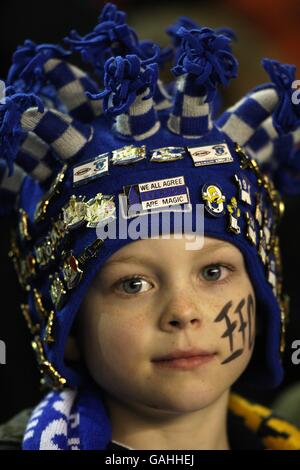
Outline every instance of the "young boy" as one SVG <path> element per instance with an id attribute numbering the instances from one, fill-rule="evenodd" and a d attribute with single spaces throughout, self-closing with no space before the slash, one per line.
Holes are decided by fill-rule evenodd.
<path id="1" fill-rule="evenodd" d="M 96 68 L 103 91 L 83 72 L 66 61 L 67 52 L 59 46 L 33 44 L 30 40 L 17 50 L 8 78 L 9 90 L 1 111 L 1 154 L 9 169 L 3 172 L 2 191 L 8 210 L 18 197 L 19 222 L 10 253 L 28 300 L 21 307 L 33 337 L 32 342 L 45 383 L 53 389 L 30 415 L 22 440 L 22 449 L 240 449 L 300 449 L 299 430 L 272 415 L 272 411 L 230 393 L 232 384 L 241 383 L 275 388 L 283 378 L 280 356 L 284 349 L 285 313 L 277 227 L 284 208 L 269 174 L 282 191 L 296 187 L 294 145 L 297 141 L 298 108 L 291 99 L 295 68 L 265 59 L 264 66 L 273 81 L 254 90 L 215 120 L 216 85 L 228 83 L 237 73 L 237 63 L 232 53 L 228 31 L 218 32 L 189 23 L 172 27 L 176 59 L 173 71 L 178 78 L 170 96 L 158 78 L 159 67 L 168 54 L 148 42 L 139 42 L 133 30 L 125 24 L 125 15 L 109 3 L 104 9 L 95 30 L 83 38 L 74 31 L 66 42 Z M 261 169 L 255 158 L 264 163 Z"/>

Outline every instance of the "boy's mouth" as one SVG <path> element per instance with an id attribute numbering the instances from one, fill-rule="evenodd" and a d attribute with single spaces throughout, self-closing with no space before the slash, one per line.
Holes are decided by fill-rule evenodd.
<path id="1" fill-rule="evenodd" d="M 203 350 L 197 349 L 192 349 L 188 350 L 176 350 L 163 356 L 152 359 L 152 362 L 156 365 L 164 367 L 183 369 L 186 370 L 195 368 L 212 360 L 216 354 L 216 352 L 211 352 Z"/>

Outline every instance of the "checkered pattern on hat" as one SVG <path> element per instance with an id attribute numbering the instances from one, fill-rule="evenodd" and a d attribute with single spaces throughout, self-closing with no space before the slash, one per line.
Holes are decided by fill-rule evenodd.
<path id="1" fill-rule="evenodd" d="M 187 138 L 196 138 L 208 132 L 212 128 L 211 109 L 210 103 L 206 103 L 206 94 L 199 96 L 199 89 L 197 93 L 194 86 L 191 86 L 186 76 L 182 76 L 177 80 L 175 102 L 168 121 L 168 127 L 173 132 Z"/>
<path id="2" fill-rule="evenodd" d="M 116 120 L 115 129 L 119 134 L 126 136 L 130 136 L 137 141 L 143 140 L 150 137 L 158 131 L 160 127 L 160 122 L 157 118 L 156 111 L 154 107 L 152 98 L 144 99 L 149 93 L 149 89 L 146 89 L 145 91 L 137 96 L 134 102 L 130 107 L 127 113 L 118 115 Z"/>
<path id="3" fill-rule="evenodd" d="M 42 140 L 36 135 L 32 132 L 28 132 L 28 133 L 21 146 L 17 156 L 16 161 L 28 174 L 41 183 L 45 181 L 52 175 L 54 171 L 53 164 L 53 156 L 50 147 Z"/>
<path id="4" fill-rule="evenodd" d="M 89 122 L 102 113 L 102 100 L 91 100 L 86 94 L 86 92 L 95 93 L 99 90 L 97 87 L 87 74 L 77 67 L 68 63 L 62 59 L 50 58 L 44 65 L 44 70 L 51 83 L 55 86 L 59 97 L 71 116 L 84 122 Z"/>
<path id="5" fill-rule="evenodd" d="M 21 121 L 22 128 L 26 131 L 31 131 L 47 143 L 50 147 L 61 159 L 65 160 L 73 157 L 81 151 L 91 137 L 92 131 L 90 127 L 78 122 L 70 116 L 53 109 L 51 110 L 47 109 L 43 112 L 39 112 L 37 108 L 29 108 L 22 114 Z"/>

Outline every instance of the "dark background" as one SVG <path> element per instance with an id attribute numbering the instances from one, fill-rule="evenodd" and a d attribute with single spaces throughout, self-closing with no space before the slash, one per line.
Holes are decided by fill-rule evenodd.
<path id="1" fill-rule="evenodd" d="M 300 58 L 298 50 L 300 42 L 299 24 L 300 16 L 300 2 L 296 0 L 223 0 L 172 2 L 167 1 L 151 2 L 124 0 L 113 2 L 128 13 L 128 21 L 137 31 L 142 39 L 151 39 L 163 45 L 168 45 L 168 37 L 164 33 L 164 29 L 180 15 L 189 16 L 202 25 L 211 27 L 230 26 L 236 31 L 239 41 L 234 47 L 234 51 L 240 63 L 239 79 L 225 92 L 223 97 L 225 105 L 236 101 L 253 86 L 266 80 L 265 74 L 260 66 L 260 59 L 265 56 L 283 61 L 300 65 Z M 30 336 L 20 311 L 21 294 L 13 268 L 7 256 L 9 245 L 9 232 L 13 219 L 8 217 L 0 220 L 0 272 L 1 292 L 0 315 L 0 339 L 5 341 L 7 350 L 6 365 L 0 365 L 0 424 L 23 408 L 35 405 L 41 396 L 38 373 L 30 344 Z M 0 55 L 0 79 L 5 79 L 15 47 L 28 38 L 38 42 L 62 43 L 62 38 L 66 36 L 71 29 L 75 29 L 81 34 L 87 34 L 96 24 L 99 13 L 104 2 L 99 0 L 47 1 L 27 1 L 7 0 L 1 2 Z M 291 361 L 291 343 L 300 336 L 300 197 L 285 199 L 286 211 L 281 227 L 281 243 L 283 256 L 284 282 L 285 291 L 291 296 L 291 321 L 288 329 L 286 353 L 284 360 L 286 371 L 285 381 L 278 390 L 269 392 L 259 392 L 255 390 L 246 390 L 248 396 L 268 405 L 286 387 L 300 378 L 300 366 L 293 365 Z"/>

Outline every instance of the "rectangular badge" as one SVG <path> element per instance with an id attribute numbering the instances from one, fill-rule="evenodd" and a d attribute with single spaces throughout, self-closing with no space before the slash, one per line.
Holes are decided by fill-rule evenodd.
<path id="1" fill-rule="evenodd" d="M 233 158 L 226 143 L 220 143 L 220 144 L 198 147 L 188 147 L 188 150 L 191 156 L 196 167 L 210 165 L 228 163 L 233 161 Z"/>
<path id="2" fill-rule="evenodd" d="M 127 215 L 132 216 L 148 212 L 150 210 L 151 212 L 160 211 L 164 209 L 168 209 L 171 206 L 177 206 L 190 203 L 189 195 L 187 186 L 185 184 L 184 175 L 176 177 L 140 183 L 124 187 L 124 194 L 127 200 Z"/>
<path id="3" fill-rule="evenodd" d="M 105 153 L 98 156 L 91 160 L 85 162 L 85 163 L 78 165 L 73 168 L 73 186 L 77 186 L 83 184 L 85 184 L 92 180 L 104 175 L 108 174 L 109 164 L 109 153 Z"/>

